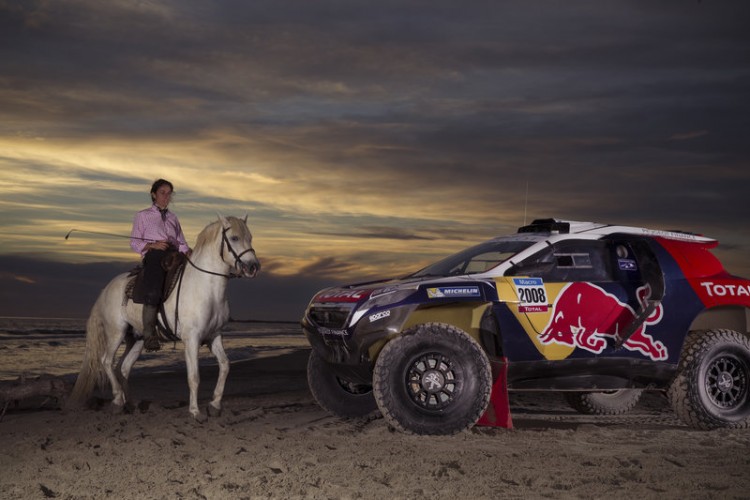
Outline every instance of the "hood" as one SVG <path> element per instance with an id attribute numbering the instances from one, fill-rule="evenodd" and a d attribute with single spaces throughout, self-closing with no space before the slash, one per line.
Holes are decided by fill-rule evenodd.
<path id="1" fill-rule="evenodd" d="M 415 284 L 424 280 L 409 279 L 409 280 L 388 279 L 379 281 L 369 282 L 338 286 L 325 289 L 317 293 L 311 302 L 316 303 L 357 303 L 362 302 L 372 297 L 376 297 L 385 293 L 390 293 L 405 288 L 416 288 Z"/>

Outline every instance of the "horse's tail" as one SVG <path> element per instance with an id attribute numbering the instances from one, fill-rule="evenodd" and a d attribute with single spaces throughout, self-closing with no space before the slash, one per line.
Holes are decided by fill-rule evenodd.
<path id="1" fill-rule="evenodd" d="M 78 408 L 85 405 L 94 390 L 98 386 L 103 387 L 107 382 L 107 377 L 102 366 L 102 360 L 107 347 L 107 343 L 103 313 L 102 297 L 100 296 L 93 308 L 87 322 L 86 333 L 86 342 L 82 366 L 71 394 L 65 405 L 70 409 Z"/>

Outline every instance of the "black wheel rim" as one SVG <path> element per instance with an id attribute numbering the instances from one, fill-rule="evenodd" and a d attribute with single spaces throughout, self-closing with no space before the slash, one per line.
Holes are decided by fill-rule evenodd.
<path id="1" fill-rule="evenodd" d="M 748 386 L 748 365 L 740 359 L 731 355 L 723 355 L 712 361 L 708 367 L 706 374 L 706 389 L 711 402 L 723 410 L 731 410 L 743 404 L 747 400 Z"/>
<path id="2" fill-rule="evenodd" d="M 406 380 L 408 393 L 412 401 L 421 409 L 431 411 L 437 411 L 445 409 L 454 401 L 458 394 L 459 384 L 459 375 L 451 360 L 447 356 L 437 353 L 428 353 L 417 358 L 408 368 Z"/>

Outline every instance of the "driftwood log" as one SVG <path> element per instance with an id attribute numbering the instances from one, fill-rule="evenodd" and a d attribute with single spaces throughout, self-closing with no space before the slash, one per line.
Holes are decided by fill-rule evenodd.
<path id="1" fill-rule="evenodd" d="M 58 404 L 62 407 L 66 398 L 72 389 L 72 384 L 61 377 L 46 375 L 30 378 L 23 375 L 14 381 L 0 381 L 0 405 L 2 409 L 0 413 L 0 421 L 1 421 L 11 403 L 17 403 L 20 401 L 35 398 L 45 398 L 40 406 L 44 406 L 50 399 L 55 399 Z"/>

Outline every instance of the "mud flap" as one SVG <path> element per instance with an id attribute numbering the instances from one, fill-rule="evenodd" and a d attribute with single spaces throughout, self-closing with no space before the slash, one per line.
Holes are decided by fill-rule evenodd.
<path id="1" fill-rule="evenodd" d="M 483 426 L 501 427 L 511 429 L 513 428 L 509 404 L 509 400 L 507 386 L 507 358 L 502 358 L 498 361 L 491 361 L 492 372 L 494 381 L 491 393 L 491 397 L 489 405 L 486 411 L 478 421 L 476 425 Z"/>

